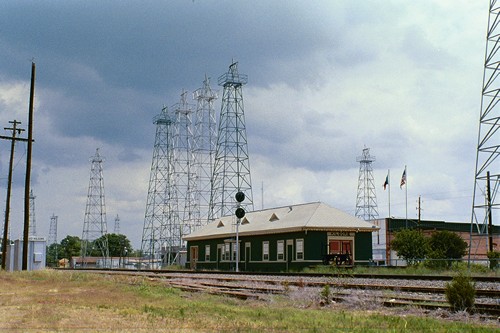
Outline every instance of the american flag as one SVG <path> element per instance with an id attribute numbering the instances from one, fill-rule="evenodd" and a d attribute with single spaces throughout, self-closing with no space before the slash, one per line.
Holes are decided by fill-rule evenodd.
<path id="1" fill-rule="evenodd" d="M 400 185 L 400 188 L 402 188 L 402 186 L 406 184 L 406 167 L 405 170 L 403 172 Z"/>

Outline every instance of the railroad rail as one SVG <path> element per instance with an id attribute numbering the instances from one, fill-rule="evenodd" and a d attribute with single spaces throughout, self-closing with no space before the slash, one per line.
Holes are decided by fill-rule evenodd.
<path id="1" fill-rule="evenodd" d="M 348 269 L 344 272 L 334 273 L 328 273 L 274 272 L 245 272 L 225 271 L 179 270 L 163 270 L 143 269 L 137 270 L 117 268 L 110 269 L 102 268 L 75 268 L 71 270 L 96 271 L 136 272 L 140 272 L 157 274 L 174 273 L 184 274 L 188 273 L 194 275 L 218 275 L 223 274 L 229 276 L 242 276 L 249 275 L 260 276 L 293 277 L 329 277 L 333 278 L 344 277 L 358 278 L 377 279 L 390 279 L 413 280 L 442 281 L 451 281 L 454 276 L 446 275 L 425 275 L 389 274 L 351 273 Z M 471 279 L 476 282 L 487 282 L 500 283 L 500 276 L 471 276 Z M 54 268 L 56 269 L 67 270 L 67 268 Z"/>
<path id="2" fill-rule="evenodd" d="M 444 296 L 446 282 L 453 278 L 446 276 L 383 275 L 369 274 L 310 274 L 298 273 L 292 274 L 270 273 L 200 272 L 187 271 L 153 270 L 143 270 L 77 269 L 77 271 L 101 274 L 118 274 L 135 276 L 139 275 L 151 280 L 157 281 L 167 286 L 190 292 L 202 292 L 233 297 L 241 299 L 269 299 L 270 295 L 287 294 L 294 290 L 303 290 L 307 289 L 309 293 L 317 295 L 326 287 L 334 289 L 331 300 L 338 302 L 347 302 L 352 295 L 369 291 L 374 299 L 381 304 L 388 307 L 403 306 L 411 306 L 429 309 L 444 308 L 450 308 Z M 491 316 L 497 320 L 500 316 L 500 279 L 495 277 L 473 277 L 476 284 L 476 301 L 475 312 Z"/>

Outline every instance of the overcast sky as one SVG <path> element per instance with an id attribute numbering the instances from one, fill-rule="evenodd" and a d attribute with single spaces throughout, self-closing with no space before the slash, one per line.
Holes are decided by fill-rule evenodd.
<path id="1" fill-rule="evenodd" d="M 8 122 L 15 119 L 27 126 L 31 61 L 36 63 L 35 121 L 32 170 L 32 188 L 35 195 L 37 234 L 47 237 L 52 213 L 58 216 L 58 242 L 67 235 L 81 236 L 90 174 L 90 160 L 98 147 L 103 158 L 108 232 L 113 230 L 115 216 L 119 214 L 121 232 L 131 239 L 135 248 L 140 247 L 155 132 L 152 119 L 163 107 L 178 103 L 183 88 L 191 92 L 200 87 L 205 75 L 212 78 L 212 87 L 222 93 L 222 87 L 216 87 L 217 77 L 226 72 L 232 61 L 238 61 L 240 73 L 249 75 L 243 93 L 255 208 L 321 201 L 354 215 L 355 211 L 359 165 L 355 160 L 366 146 L 377 160 L 373 164 L 379 215 L 387 218 L 389 211 L 388 190 L 384 191 L 382 185 L 390 169 L 391 216 L 402 217 L 406 214 L 405 191 L 398 186 L 404 167 L 408 167 L 408 218 L 416 218 L 418 196 L 422 201 L 422 219 L 470 222 L 488 9 L 488 1 L 449 0 L 421 1 L 219 1 L 197 0 L 143 1 L 38 1 L 7 0 L 0 2 L 0 134 L 10 135 Z M 11 218 L 11 238 L 21 237 L 26 145 L 19 142 L 16 149 Z M 10 144 L 9 140 L 0 140 L 0 195 L 3 208 L 5 204 Z M 216 104 L 217 116 L 220 111 L 220 98 Z"/>

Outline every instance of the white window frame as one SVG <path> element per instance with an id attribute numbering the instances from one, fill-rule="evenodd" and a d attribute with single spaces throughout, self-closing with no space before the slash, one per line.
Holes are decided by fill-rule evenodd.
<path id="1" fill-rule="evenodd" d="M 284 261 L 284 248 L 285 244 L 284 240 L 278 240 L 277 243 L 277 260 L 280 261 Z"/>
<path id="2" fill-rule="evenodd" d="M 210 245 L 205 245 L 205 261 L 210 261 Z"/>
<path id="3" fill-rule="evenodd" d="M 230 252 L 231 254 L 230 249 L 230 244 L 231 243 L 227 242 L 225 243 L 224 244 L 224 249 L 223 247 L 224 253 L 224 260 L 226 261 L 230 261 Z"/>
<path id="4" fill-rule="evenodd" d="M 225 261 L 225 245 L 223 244 L 219 244 L 221 257 L 220 260 L 221 261 Z"/>
<path id="5" fill-rule="evenodd" d="M 296 260 L 304 260 L 304 239 L 296 239 L 295 243 L 296 255 Z"/>
<path id="6" fill-rule="evenodd" d="M 269 261 L 269 241 L 263 241 L 262 246 L 262 260 L 265 261 Z"/>
<path id="7" fill-rule="evenodd" d="M 236 261 L 237 244 L 236 242 L 235 242 L 233 243 L 231 243 L 232 250 L 231 254 L 232 252 L 232 259 L 230 260 L 235 261 Z"/>

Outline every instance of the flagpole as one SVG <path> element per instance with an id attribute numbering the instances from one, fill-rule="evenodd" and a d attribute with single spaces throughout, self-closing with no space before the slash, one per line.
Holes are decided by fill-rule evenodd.
<path id="1" fill-rule="evenodd" d="M 388 215 L 389 219 L 391 217 L 390 208 L 390 197 L 391 187 L 390 183 L 391 185 L 390 178 L 390 169 L 388 169 L 388 185 L 389 189 L 388 194 L 388 207 L 389 215 L 388 213 L 389 217 Z"/>
<path id="2" fill-rule="evenodd" d="M 405 187 L 405 197 L 406 215 L 406 230 L 408 227 L 408 180 L 407 167 L 405 164 L 405 174 L 406 178 Z"/>

